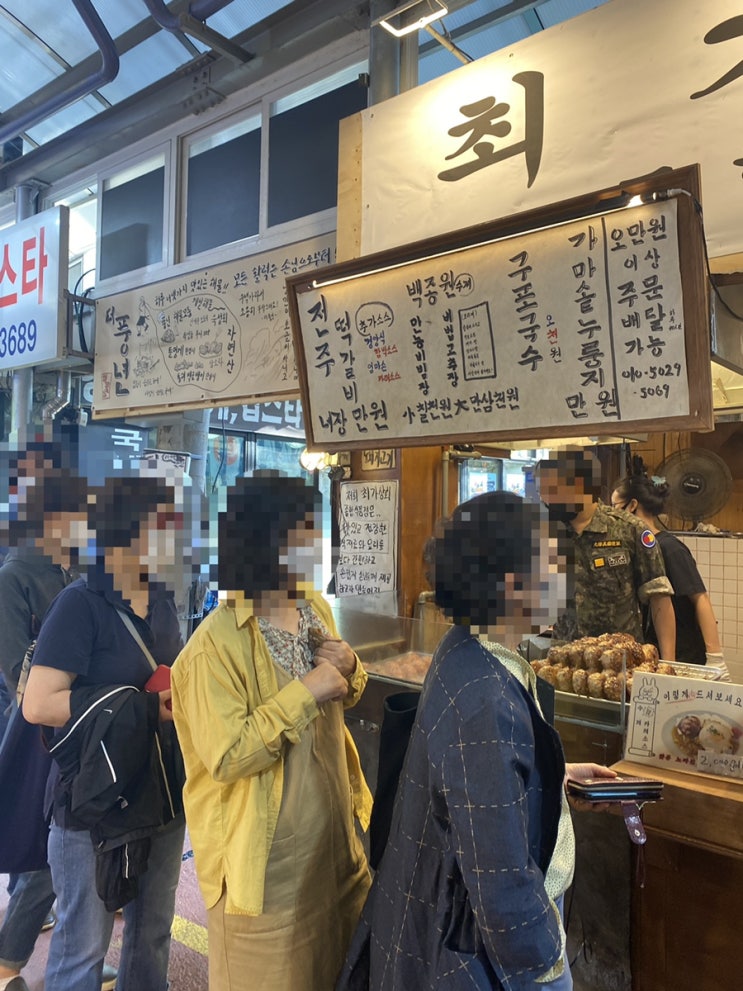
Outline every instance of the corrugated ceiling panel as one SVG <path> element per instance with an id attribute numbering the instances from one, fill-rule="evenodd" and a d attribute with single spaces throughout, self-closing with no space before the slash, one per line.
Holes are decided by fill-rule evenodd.
<path id="1" fill-rule="evenodd" d="M 114 104 L 130 96 L 171 73 L 181 66 L 190 61 L 192 57 L 176 37 L 171 33 L 161 31 L 130 51 L 121 56 L 119 74 L 112 82 L 100 88 L 99 92 L 108 100 Z"/>
<path id="2" fill-rule="evenodd" d="M 208 26 L 226 36 L 231 38 L 258 23 L 277 11 L 291 5 L 289 0 L 235 0 L 226 7 L 217 12 L 207 19 Z"/>
<path id="3" fill-rule="evenodd" d="M 11 23 L 0 17 L 0 110 L 5 111 L 63 72 L 64 69 L 51 60 L 44 50 Z"/>
<path id="4" fill-rule="evenodd" d="M 64 72 L 60 59 L 74 66 L 95 52 L 95 43 L 70 0 L 0 0 L 0 112 L 10 109 Z M 443 23 L 459 46 L 475 60 L 518 41 L 532 33 L 537 20 L 533 14 L 515 15 L 489 26 L 485 23 L 468 31 L 468 25 L 495 16 L 508 0 L 476 0 L 448 14 Z M 122 56 L 119 76 L 100 91 L 111 104 L 126 99 L 190 61 L 189 51 L 174 34 L 161 30 Z M 290 0 L 235 0 L 207 19 L 210 27 L 229 38 L 234 37 L 273 14 L 291 6 Z M 35 142 L 43 143 L 83 123 L 105 107 L 101 102 L 90 96 L 34 127 L 29 134 Z M 109 32 L 115 39 L 150 16 L 142 0 L 95 0 L 95 7 Z M 545 28 L 601 5 L 606 0 L 546 0 L 534 8 Z M 421 59 L 419 78 L 422 83 L 455 69 L 459 63 L 451 53 L 437 45 Z M 26 25 L 32 36 L 20 30 L 3 13 L 4 9 Z M 420 43 L 430 48 L 432 39 L 421 31 Z M 204 50 L 203 43 L 190 39 L 195 48 Z"/>
<path id="5" fill-rule="evenodd" d="M 100 103 L 91 96 L 72 104 L 52 116 L 45 119 L 37 125 L 26 132 L 31 140 L 36 144 L 43 144 L 53 139 L 92 118 L 103 109 Z"/>
<path id="6" fill-rule="evenodd" d="M 42 42 L 53 50 L 69 65 L 75 65 L 95 50 L 95 43 L 77 11 L 71 2 L 61 3 L 54 0 L 4 0 L 2 6 L 21 22 Z"/>

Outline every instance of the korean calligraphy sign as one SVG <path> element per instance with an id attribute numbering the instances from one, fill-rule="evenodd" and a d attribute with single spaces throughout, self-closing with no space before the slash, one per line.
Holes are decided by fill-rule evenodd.
<path id="1" fill-rule="evenodd" d="M 317 269 L 333 261 L 335 235 L 331 234 L 100 299 L 97 303 L 98 326 L 94 382 L 94 416 L 103 417 L 120 416 L 126 410 L 184 409 L 190 407 L 221 406 L 297 397 L 299 392 L 291 336 L 285 287 L 285 276 Z"/>
<path id="2" fill-rule="evenodd" d="M 394 251 L 321 271 L 311 280 L 301 277 L 288 280 L 308 442 L 325 450 L 418 445 L 461 438 L 491 439 L 626 433 L 628 428 L 670 429 L 670 424 L 711 425 L 708 319 L 703 284 L 687 278 L 690 250 L 699 251 L 699 237 L 679 237 L 693 207 L 675 197 L 654 201 L 548 225 L 500 238 L 497 224 L 473 229 L 479 240 L 468 244 L 466 231 L 456 235 L 461 246 L 447 252 L 445 239 L 413 245 L 405 261 Z M 687 300 L 696 285 L 701 285 L 699 299 Z M 698 277 L 703 263 L 700 254 L 694 260 Z M 519 218 L 509 218 L 511 231 Z"/>
<path id="3" fill-rule="evenodd" d="M 711 4 L 680 3 L 676 0 L 622 0 L 621 4 L 609 2 L 546 31 L 538 32 L 377 104 L 341 122 L 339 157 L 342 194 L 338 204 L 339 258 L 366 255 L 556 201 L 620 181 L 623 176 L 648 175 L 668 163 L 699 161 L 703 171 L 705 224 L 710 257 L 743 251 L 743 132 L 743 21 L 738 0 L 716 0 Z"/>
<path id="4" fill-rule="evenodd" d="M 0 369 L 13 369 L 32 365 L 37 366 L 64 357 L 63 350 L 66 337 L 66 312 L 64 294 L 69 263 L 68 250 L 69 213 L 67 207 L 56 207 L 0 231 Z"/>

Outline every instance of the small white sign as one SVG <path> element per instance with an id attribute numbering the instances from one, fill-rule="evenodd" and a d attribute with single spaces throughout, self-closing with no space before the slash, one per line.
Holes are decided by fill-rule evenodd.
<path id="1" fill-rule="evenodd" d="M 36 215 L 0 232 L 0 369 L 13 369 L 31 365 L 36 366 L 62 357 L 65 338 L 65 292 L 69 262 L 68 244 L 69 208 L 60 206 Z"/>
<path id="2" fill-rule="evenodd" d="M 634 672 L 625 755 L 628 760 L 681 771 L 701 772 L 743 780 L 743 686 L 729 683 L 640 672 Z"/>
<path id="3" fill-rule="evenodd" d="M 335 578 L 336 596 L 371 595 L 395 590 L 396 584 L 397 556 L 397 524 L 398 484 L 396 480 L 374 482 L 345 482 L 340 485 L 340 552 Z"/>

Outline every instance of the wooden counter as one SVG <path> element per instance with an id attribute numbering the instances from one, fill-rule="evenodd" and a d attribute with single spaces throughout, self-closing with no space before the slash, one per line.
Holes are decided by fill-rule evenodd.
<path id="1" fill-rule="evenodd" d="M 621 761 L 613 766 L 618 772 L 656 777 L 664 782 L 663 801 L 646 805 L 642 813 L 648 840 L 637 856 L 644 858 L 645 887 L 633 883 L 631 905 L 631 962 L 633 991 L 737 991 L 743 984 L 743 951 L 739 934 L 743 885 L 743 782 Z"/>

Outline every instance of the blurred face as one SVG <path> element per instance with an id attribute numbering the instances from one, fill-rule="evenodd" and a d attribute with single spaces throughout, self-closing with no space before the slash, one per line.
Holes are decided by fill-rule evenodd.
<path id="1" fill-rule="evenodd" d="M 574 477 L 569 477 L 567 473 L 552 467 L 538 470 L 537 481 L 541 501 L 551 509 L 560 509 L 566 511 L 573 510 L 577 513 L 582 508 L 585 497 L 582 480 Z"/>
<path id="2" fill-rule="evenodd" d="M 59 513 L 49 514 L 44 518 L 42 535 L 35 540 L 35 546 L 55 563 L 65 568 L 86 560 L 86 548 L 94 543 L 94 534 L 89 528 L 88 515 L 86 510 L 80 513 Z"/>
<path id="3" fill-rule="evenodd" d="M 173 504 L 161 504 L 141 519 L 138 536 L 132 540 L 129 546 L 113 548 L 107 555 L 107 569 L 114 579 L 115 586 L 125 597 L 137 593 L 151 592 L 155 586 L 176 592 L 181 592 L 184 579 L 183 515 L 176 511 Z"/>
<path id="4" fill-rule="evenodd" d="M 319 586 L 321 582 L 322 550 L 322 534 L 318 519 L 314 514 L 310 514 L 293 529 L 288 532 L 285 543 L 280 550 L 279 561 L 282 577 L 286 582 L 286 588 L 292 597 L 300 598 Z"/>
<path id="5" fill-rule="evenodd" d="M 529 574 L 506 574 L 505 581 L 503 616 L 487 626 L 487 634 L 491 639 L 499 638 L 512 643 L 517 642 L 525 636 L 538 632 L 551 623 L 564 607 L 566 598 L 566 581 L 565 566 L 558 554 L 557 539 L 550 534 L 549 520 L 541 519 L 538 533 L 534 535 L 532 565 Z"/>
<path id="6" fill-rule="evenodd" d="M 142 521 L 139 540 L 135 542 L 141 580 L 150 584 L 154 582 L 165 586 L 169 591 L 180 592 L 187 577 L 184 562 L 186 551 L 184 540 L 183 514 L 177 511 L 173 504 L 161 504 Z"/>

